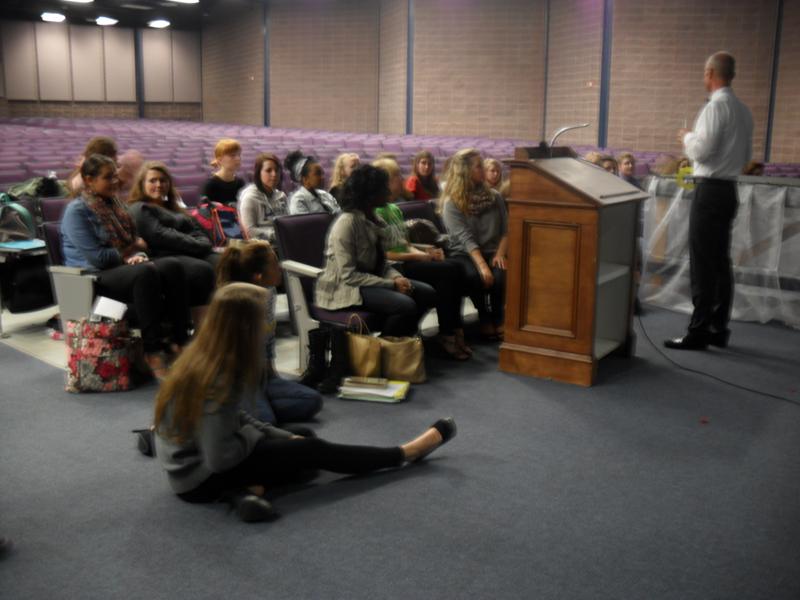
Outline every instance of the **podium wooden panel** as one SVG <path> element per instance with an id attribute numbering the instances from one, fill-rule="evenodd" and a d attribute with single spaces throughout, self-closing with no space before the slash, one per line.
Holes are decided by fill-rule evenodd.
<path id="1" fill-rule="evenodd" d="M 505 340 L 500 349 L 500 370 L 588 386 L 593 383 L 599 359 L 612 352 L 632 353 L 634 342 L 632 319 L 634 285 L 635 243 L 639 204 L 647 195 L 619 178 L 577 158 L 566 148 L 553 149 L 553 159 L 537 150 L 519 148 L 514 161 L 507 161 L 511 168 L 511 192 L 507 200 L 509 216 L 509 243 Z"/>

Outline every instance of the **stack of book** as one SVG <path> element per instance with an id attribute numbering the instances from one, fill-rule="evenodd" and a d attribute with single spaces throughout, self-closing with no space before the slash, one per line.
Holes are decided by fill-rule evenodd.
<path id="1" fill-rule="evenodd" d="M 391 403 L 400 402 L 406 398 L 410 386 L 409 382 L 389 380 L 377 378 L 345 378 L 339 389 L 338 397 L 344 399 Z"/>

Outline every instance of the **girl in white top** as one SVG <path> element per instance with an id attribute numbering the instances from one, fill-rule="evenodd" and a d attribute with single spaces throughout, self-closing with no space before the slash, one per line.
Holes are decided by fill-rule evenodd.
<path id="1" fill-rule="evenodd" d="M 289 172 L 292 180 L 301 186 L 291 196 L 289 200 L 289 214 L 325 213 L 336 214 L 341 211 L 338 203 L 333 196 L 322 188 L 324 181 L 324 171 L 319 162 L 312 156 L 303 155 L 301 151 L 294 151 L 285 158 L 284 165 Z"/>
<path id="2" fill-rule="evenodd" d="M 253 183 L 248 185 L 239 192 L 237 206 L 240 222 L 248 238 L 265 240 L 274 243 L 275 239 L 274 226 L 273 222 L 276 217 L 288 214 L 287 198 L 285 193 L 279 189 L 281 184 L 282 172 L 278 157 L 269 153 L 262 153 L 256 156 Z"/>

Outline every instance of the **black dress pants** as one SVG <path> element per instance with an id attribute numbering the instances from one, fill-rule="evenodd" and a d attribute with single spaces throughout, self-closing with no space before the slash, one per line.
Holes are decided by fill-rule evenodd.
<path id="1" fill-rule="evenodd" d="M 736 214 L 738 203 L 735 182 L 709 179 L 698 182 L 690 214 L 689 234 L 691 289 L 694 308 L 689 327 L 689 333 L 705 336 L 710 332 L 721 332 L 727 330 L 732 305 L 733 289 L 733 278 L 730 251 L 732 222 Z"/>
<path id="2" fill-rule="evenodd" d="M 179 261 L 173 257 L 164 257 L 133 265 L 122 265 L 100 272 L 96 284 L 97 293 L 118 301 L 133 304 L 142 333 L 144 351 L 148 353 L 155 352 L 161 349 L 161 336 L 160 325 L 163 318 L 169 320 L 173 342 L 184 345 L 188 339 L 188 331 L 190 319 L 184 272 Z"/>
<path id="3" fill-rule="evenodd" d="M 402 466 L 404 455 L 400 447 L 378 447 L 337 444 L 316 438 L 288 439 L 271 439 L 261 438 L 253 451 L 247 458 L 229 471 L 214 474 L 195 489 L 177 495 L 188 502 L 212 502 L 223 496 L 226 492 L 256 485 L 268 486 L 283 483 L 305 471 L 319 469 L 345 474 L 363 474 L 382 469 Z"/>
<path id="4" fill-rule="evenodd" d="M 480 274 L 471 257 L 467 255 L 457 255 L 452 258 L 460 263 L 463 270 L 467 292 L 479 314 L 479 319 L 482 324 L 489 323 L 500 327 L 504 321 L 506 271 L 492 265 L 493 254 L 484 254 L 485 261 L 490 267 L 495 281 L 490 289 L 485 288 Z"/>
<path id="5" fill-rule="evenodd" d="M 423 282 L 411 279 L 413 289 L 411 294 L 407 295 L 388 287 L 364 286 L 360 288 L 362 303 L 359 308 L 382 315 L 386 317 L 381 333 L 386 336 L 413 336 L 418 332 L 420 320 L 428 310 L 436 304 L 436 293 L 433 287 Z"/>
<path id="6" fill-rule="evenodd" d="M 451 259 L 446 259 L 442 261 L 409 261 L 395 265 L 408 279 L 422 281 L 433 287 L 436 293 L 436 308 L 439 326 L 439 330 L 442 335 L 453 335 L 454 331 L 462 327 L 461 308 L 461 299 L 465 292 L 463 271 L 460 265 Z"/>

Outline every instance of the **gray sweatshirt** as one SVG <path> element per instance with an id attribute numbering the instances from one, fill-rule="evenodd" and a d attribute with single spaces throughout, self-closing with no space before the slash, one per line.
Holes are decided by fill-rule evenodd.
<path id="1" fill-rule="evenodd" d="M 273 438 L 289 438 L 293 434 L 256 420 L 242 410 L 244 403 L 240 401 L 221 404 L 213 398 L 206 400 L 204 412 L 192 437 L 181 444 L 167 437 L 160 427 L 155 438 L 156 454 L 166 472 L 173 491 L 180 494 L 195 489 L 213 474 L 230 470 L 248 457 L 262 437 Z M 169 406 L 164 420 L 168 423 L 171 416 Z"/>
<path id="2" fill-rule="evenodd" d="M 507 234 L 508 220 L 505 202 L 497 191 L 491 190 L 496 197 L 495 206 L 478 215 L 467 215 L 457 208 L 453 202 L 446 198 L 444 200 L 443 218 L 444 224 L 450 236 L 450 250 L 455 255 L 468 255 L 472 250 L 479 249 L 484 254 L 491 254 L 496 252 L 502 238 Z"/>

